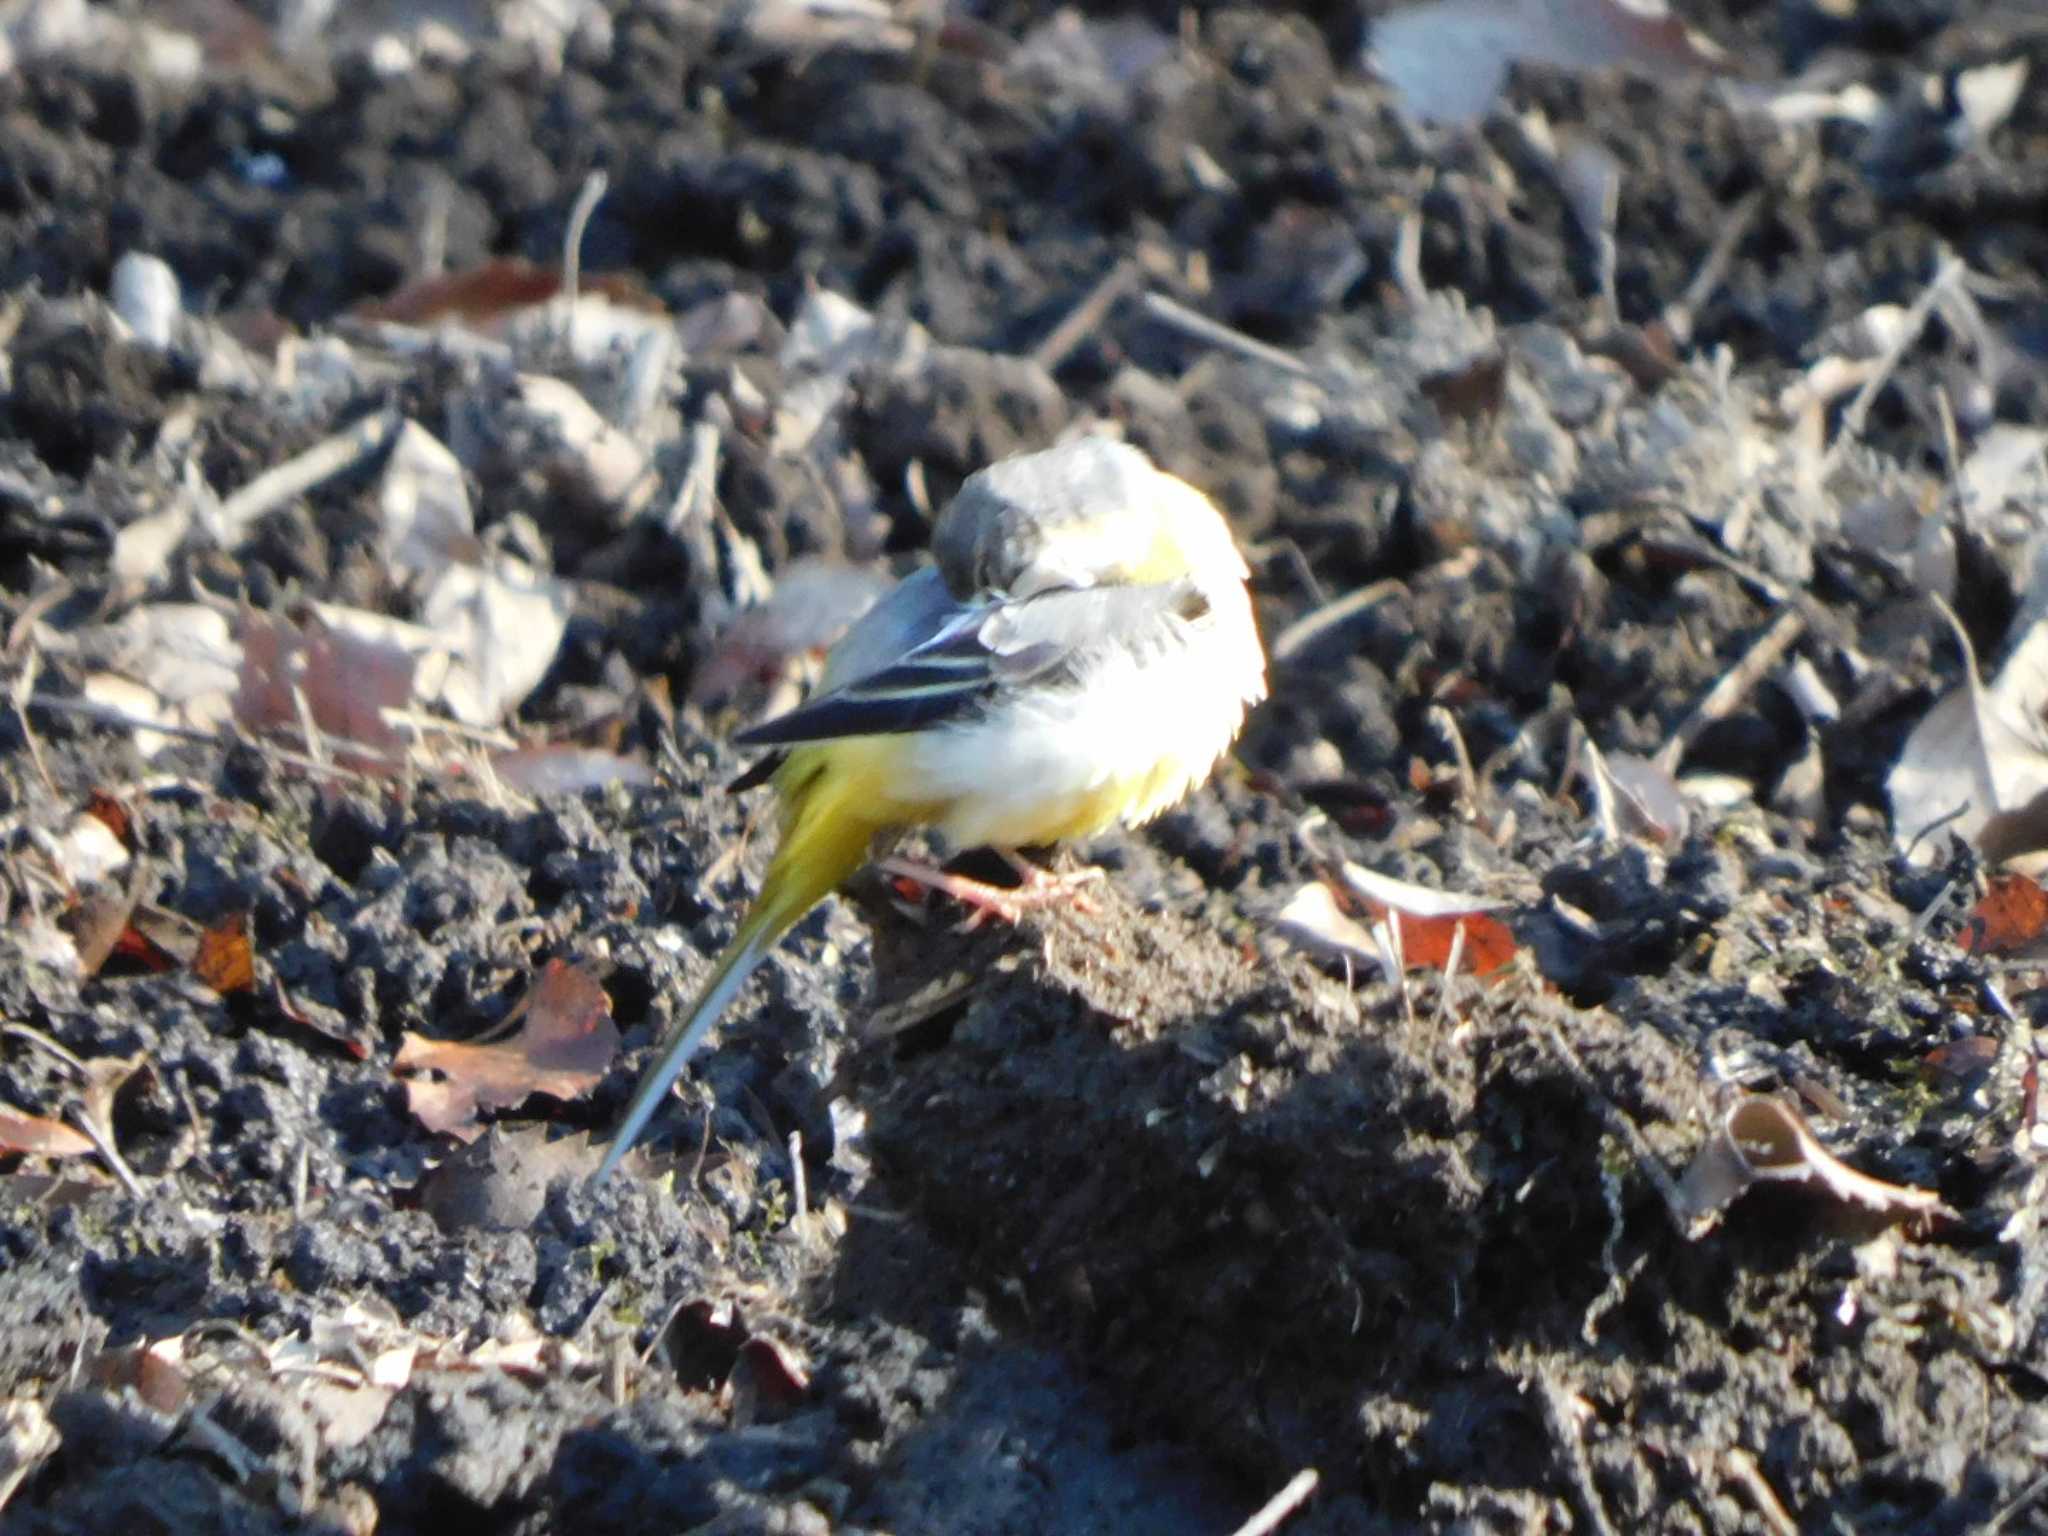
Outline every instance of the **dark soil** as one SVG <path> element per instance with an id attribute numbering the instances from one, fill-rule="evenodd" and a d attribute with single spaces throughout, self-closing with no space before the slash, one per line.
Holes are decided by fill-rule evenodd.
<path id="1" fill-rule="evenodd" d="M 1268 639 L 1332 599 L 1383 582 L 1382 596 L 1282 657 L 1234 763 L 1158 825 L 1079 850 L 1109 873 L 1094 907 L 966 933 L 869 876 L 807 918 L 748 990 L 657 1125 L 642 1173 L 591 1192 L 576 1172 L 741 913 L 766 854 L 763 796 L 730 796 L 732 715 L 686 705 L 730 573 L 649 521 L 620 530 L 518 463 L 468 462 L 488 536 L 536 539 L 579 606 L 520 728 L 563 737 L 603 711 L 663 782 L 527 801 L 451 776 L 324 780 L 272 747 L 186 742 L 145 764 L 130 733 L 48 706 L 0 718 L 0 811 L 9 840 L 0 1015 L 87 1061 L 141 1056 L 110 1117 L 139 1194 L 77 1163 L 0 1157 L 0 1463 L 0 1531 L 1229 1532 L 1304 1466 L 1322 1481 L 1285 1531 L 1953 1532 L 2044 1528 L 2048 1286 L 2025 989 L 1956 944 L 1975 868 L 1913 868 L 1895 854 L 1883 777 L 1924 706 L 1960 674 L 1944 625 L 1836 513 L 1883 493 L 1943 506 L 1933 385 L 1957 381 L 1965 341 L 1938 321 L 1879 400 L 1815 519 L 1734 463 L 1795 430 L 1771 402 L 1874 304 L 1911 305 L 1949 250 L 1967 260 L 2012 363 L 1956 407 L 1965 447 L 1997 421 L 2040 424 L 2048 228 L 2048 32 L 1965 2 L 1689 6 L 1756 82 L 1829 58 L 1893 102 L 1975 65 L 2029 57 L 2036 80 L 1985 146 L 1946 128 L 1781 127 L 1731 108 L 1717 83 L 1518 75 L 1511 102 L 1619 163 L 1617 317 L 1599 313 L 1593 251 L 1526 125 L 1419 135 L 1357 64 L 1370 13 L 1153 6 L 1175 57 L 1118 97 L 1004 72 L 999 54 L 1051 13 L 1017 0 L 903 53 L 773 49 L 705 9 L 627 4 L 545 69 L 507 43 L 384 76 L 346 48 L 282 58 L 223 0 L 198 82 L 165 82 L 132 56 L 20 56 L 0 85 L 0 583 L 12 680 L 41 635 L 36 691 L 75 696 L 91 631 L 139 600 L 109 569 L 115 534 L 168 503 L 186 462 L 219 494 L 389 407 L 454 443 L 492 385 L 475 359 L 404 355 L 324 398 L 235 381 L 128 337 L 94 304 L 126 252 L 153 253 L 264 368 L 279 334 L 329 331 L 416 275 L 429 222 L 449 267 L 556 258 L 584 177 L 609 176 L 582 249 L 587 272 L 630 272 L 696 336 L 673 405 L 725 424 L 718 500 L 774 573 L 804 555 L 911 559 L 952 488 L 983 463 L 1102 418 L 1218 498 L 1250 553 Z M 121 959 L 83 980 L 36 949 L 53 891 L 31 866 L 97 788 L 127 800 L 146 900 L 203 926 L 246 913 L 257 951 L 309 1014 Z M 555 957 L 600 975 L 627 1051 L 588 1099 L 534 1099 L 468 1150 L 418 1124 L 391 1065 L 401 1037 L 487 1034 Z M 1517 960 L 1488 985 L 1310 960 L 1272 931 L 1287 897 L 1343 862 L 1511 902 Z M 285 611 L 312 599 L 405 611 L 375 553 L 376 477 L 364 470 L 292 499 L 228 549 L 188 541 L 145 595 Z M 1954 1219 L 1888 1228 L 1798 1187 L 1749 1193 L 1708 1233 L 1682 1231 L 1651 1172 L 1681 1173 L 1737 1091 L 1795 1093 L 1827 1143 L 1864 1173 L 1940 1192 Z M 1749 786 L 1665 847 L 1599 835 L 1570 725 L 1607 752 L 1651 755 L 1784 611 L 1840 714 L 1812 723 L 1774 672 L 1693 740 L 1683 770 Z M 818 287 L 930 332 L 919 366 L 858 370 L 839 418 L 846 480 L 776 447 L 782 333 Z M 350 1307 L 354 1330 L 436 1342 L 363 1423 L 275 1359 L 280 1343 L 327 1338 Z M 1311 362 L 1309 380 L 1211 346 L 1127 298 L 1045 367 L 1031 353 L 1122 262 L 1149 291 Z M 0 1038 L 0 1109 L 57 1115 L 79 1086 L 59 1057 L 18 1031 Z M 2024 594 L 1965 529 L 1955 603 L 1988 655 Z M 1645 338 L 1750 196 L 1763 197 L 1681 346 Z M 167 1402 L 124 1350 L 185 1339 L 187 1389 Z M 1928 1067 L 1935 1049 L 1982 1033 L 1998 1048 L 1979 1079 Z M 1401 287 L 1394 252 L 1414 216 L 1427 303 Z M 734 294 L 765 306 L 733 335 L 711 324 Z M 31 1408 L 61 1437 L 48 1454 L 19 1451 Z M 685 467 L 673 442 L 653 455 L 668 503 Z M 1480 778 L 1460 791 L 1444 710 Z"/>

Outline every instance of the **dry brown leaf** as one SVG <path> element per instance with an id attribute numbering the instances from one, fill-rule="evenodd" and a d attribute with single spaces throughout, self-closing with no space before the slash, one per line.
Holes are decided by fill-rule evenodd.
<path id="1" fill-rule="evenodd" d="M 249 611 L 243 615 L 240 637 L 244 654 L 234 708 L 236 718 L 248 729 L 303 735 L 300 695 L 316 729 L 337 740 L 325 744 L 338 764 L 367 771 L 392 768 L 403 759 L 406 742 L 383 712 L 412 706 L 417 662 L 404 648 L 332 627 L 313 614 L 300 626 L 282 617 Z"/>
<path id="2" fill-rule="evenodd" d="M 2003 873 L 1990 876 L 1985 894 L 1976 905 L 1957 941 L 1965 951 L 1983 954 L 2006 954 L 2034 945 L 2048 927 L 2048 895 L 2037 881 L 2024 874 Z"/>
<path id="3" fill-rule="evenodd" d="M 290 1023 L 306 1028 L 340 1045 L 356 1060 L 367 1060 L 375 1043 L 373 1035 L 351 1021 L 336 1010 L 303 997 L 294 996 L 275 973 L 264 967 L 267 978 L 267 997 L 277 1015 Z"/>
<path id="4" fill-rule="evenodd" d="M 138 862 L 125 888 L 119 891 L 96 890 L 84 896 L 64 920 L 76 946 L 78 974 L 85 977 L 96 976 L 115 953 L 131 954 L 127 944 L 145 880 L 146 867 Z M 168 970 L 169 964 L 150 968 Z"/>
<path id="5" fill-rule="evenodd" d="M 190 1383 L 183 1338 L 173 1337 L 103 1353 L 94 1360 L 91 1374 L 97 1383 L 110 1389 L 132 1389 L 141 1400 L 160 1413 L 175 1414 L 185 1407 L 190 1397 Z"/>
<path id="6" fill-rule="evenodd" d="M 249 934 L 247 914 L 238 913 L 203 931 L 191 963 L 192 972 L 218 995 L 227 996 L 252 991 L 256 982 L 255 958 Z"/>
<path id="7" fill-rule="evenodd" d="M 451 1132 L 467 1139 L 479 1133 L 476 1119 L 483 1110 L 513 1108 L 538 1092 L 568 1101 L 584 1096 L 599 1082 L 620 1047 L 605 990 L 588 971 L 559 959 L 550 961 L 521 1006 L 525 1022 L 509 1040 L 488 1044 L 433 1040 L 408 1032 L 394 1062 L 395 1070 L 416 1073 L 405 1082 L 410 1110 L 430 1130 Z"/>
<path id="8" fill-rule="evenodd" d="M 1371 917 L 1398 925 L 1402 958 L 1407 966 L 1442 970 L 1448 966 L 1453 949 L 1462 947 L 1459 972 L 1484 977 L 1511 963 L 1517 947 L 1512 933 L 1502 921 L 1487 914 L 1507 905 L 1499 901 L 1456 893 L 1435 891 L 1385 876 L 1350 862 L 1341 869 L 1347 886 L 1362 899 Z"/>
<path id="9" fill-rule="evenodd" d="M 360 319 L 423 326 L 450 321 L 487 335 L 521 312 L 556 298 L 563 289 L 560 269 L 513 258 L 500 258 L 460 271 L 415 280 L 383 299 L 358 305 L 353 313 Z M 579 292 L 596 292 L 618 305 L 658 316 L 664 308 L 634 273 L 585 273 L 580 276 Z"/>
<path id="10" fill-rule="evenodd" d="M 1511 963 L 1518 947 L 1510 929 L 1488 911 L 1504 905 L 1484 898 L 1432 891 L 1348 863 L 1343 866 L 1346 900 L 1370 920 L 1364 923 L 1347 913 L 1338 895 L 1322 882 L 1313 882 L 1296 891 L 1275 921 L 1279 928 L 1303 947 L 1388 969 L 1397 957 L 1404 968 L 1448 969 L 1455 950 L 1458 973 L 1486 978 Z"/>
<path id="11" fill-rule="evenodd" d="M 88 1155 L 94 1150 L 92 1141 L 82 1133 L 58 1120 L 0 1109 L 0 1153 L 58 1158 Z"/>

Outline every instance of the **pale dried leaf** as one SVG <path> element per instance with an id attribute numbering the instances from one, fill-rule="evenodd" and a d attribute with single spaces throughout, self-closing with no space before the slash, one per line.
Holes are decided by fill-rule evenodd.
<path id="1" fill-rule="evenodd" d="M 1948 834 L 1972 843 L 1992 861 L 2048 846 L 2048 726 L 2042 712 L 2048 701 L 2048 619 L 2028 629 L 1992 684 L 1983 686 L 1960 624 L 1954 625 L 1966 655 L 1966 683 L 1937 702 L 1911 732 L 1886 784 L 1893 805 L 1895 838 L 1900 850 L 1919 863 L 1939 861 Z"/>
<path id="2" fill-rule="evenodd" d="M 1318 880 L 1299 887 L 1273 920 L 1275 928 L 1291 941 L 1313 953 L 1376 965 L 1380 964 L 1380 952 L 1369 929 L 1341 911 L 1330 889 Z"/>
<path id="3" fill-rule="evenodd" d="M 496 560 L 489 570 L 467 565 L 450 565 L 424 600 L 422 616 L 436 644 L 450 659 L 440 681 L 437 700 L 458 719 L 475 726 L 496 725 L 517 710 L 547 673 L 560 646 L 574 602 L 566 584 L 541 575 L 522 562 L 508 557 Z"/>
<path id="4" fill-rule="evenodd" d="M 1346 861 L 1342 868 L 1345 882 L 1370 901 L 1416 917 L 1449 917 L 1502 910 L 1512 904 L 1501 900 L 1430 889 L 1391 877 Z"/>
<path id="5" fill-rule="evenodd" d="M 451 562 L 472 558 L 476 551 L 474 516 L 462 467 L 452 452 L 416 421 L 408 420 L 400 427 L 379 483 L 380 544 L 387 562 L 396 570 L 427 583 L 435 581 Z"/>
<path id="6" fill-rule="evenodd" d="M 94 1149 L 92 1140 L 76 1129 L 58 1120 L 0 1109 L 0 1154 L 24 1154 L 32 1156 L 58 1158 L 90 1155 Z"/>
<path id="7" fill-rule="evenodd" d="M 1581 72 L 1617 67 L 1655 75 L 1683 74 L 1722 66 L 1726 55 L 1655 0 L 1428 0 L 1378 19 L 1373 26 L 1367 59 L 1373 70 L 1393 87 L 1401 106 L 1416 117 L 1433 122 L 1470 122 L 1483 116 L 1496 101 L 1510 66 L 1521 61 Z"/>
<path id="8" fill-rule="evenodd" d="M 1840 1202 L 1886 1217 L 1925 1221 L 1954 1215 L 1932 1191 L 1892 1184 L 1863 1173 L 1841 1162 L 1817 1139 L 1797 1109 L 1783 1099 L 1743 1093 L 1724 1112 L 1713 1136 L 1696 1156 L 1679 1185 L 1685 1212 L 1701 1231 L 1728 1204 L 1759 1182 L 1777 1181 L 1809 1184 Z"/>
<path id="9" fill-rule="evenodd" d="M 652 769 L 645 761 L 603 749 L 554 744 L 521 748 L 492 755 L 491 770 L 508 787 L 530 795 L 573 795 L 618 784 L 638 788 L 650 787 L 658 781 Z"/>

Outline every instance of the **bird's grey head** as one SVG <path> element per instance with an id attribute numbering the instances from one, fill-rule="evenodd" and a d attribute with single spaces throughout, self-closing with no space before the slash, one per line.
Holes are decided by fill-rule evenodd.
<path id="1" fill-rule="evenodd" d="M 971 476 L 936 522 L 932 542 L 933 557 L 951 593 L 963 599 L 977 592 L 998 591 L 1017 597 L 1053 587 L 1170 579 L 1188 573 L 1189 566 L 1244 570 L 1226 526 L 1205 497 L 1183 482 L 1156 469 L 1142 450 L 1107 437 L 1089 437 L 997 462 Z"/>

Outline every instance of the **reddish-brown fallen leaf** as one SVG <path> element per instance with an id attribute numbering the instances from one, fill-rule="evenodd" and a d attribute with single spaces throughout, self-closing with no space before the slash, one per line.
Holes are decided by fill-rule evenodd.
<path id="1" fill-rule="evenodd" d="M 145 971 L 159 973 L 188 965 L 197 951 L 199 932 L 196 925 L 179 915 L 148 903 L 139 903 L 129 915 L 127 926 L 118 936 L 113 955 Z"/>
<path id="2" fill-rule="evenodd" d="M 267 980 L 267 996 L 278 1015 L 290 1023 L 309 1029 L 338 1044 L 357 1060 L 368 1059 L 374 1041 L 365 1032 L 336 1010 L 290 993 L 278 976 L 269 972 Z"/>
<path id="3" fill-rule="evenodd" d="M 1981 1079 L 1995 1066 L 2000 1050 L 1999 1042 L 1991 1036 L 1971 1035 L 1948 1042 L 1929 1051 L 1921 1060 L 1921 1072 L 1930 1080 L 1968 1087 Z"/>
<path id="4" fill-rule="evenodd" d="M 1399 927 L 1402 956 L 1407 966 L 1441 970 L 1448 966 L 1460 926 L 1465 930 L 1458 966 L 1459 973 L 1485 977 L 1511 964 L 1517 947 L 1512 933 L 1501 921 L 1483 913 L 1466 913 L 1453 916 L 1418 916 L 1368 902 L 1367 909 L 1374 917 L 1389 920 Z"/>
<path id="5" fill-rule="evenodd" d="M 92 1364 L 91 1377 L 103 1387 L 131 1389 L 142 1401 L 163 1414 L 175 1413 L 189 1401 L 190 1389 L 183 1339 L 175 1337 L 103 1353 Z"/>
<path id="6" fill-rule="evenodd" d="M 8 1110 L 0 1110 L 0 1152 L 49 1157 L 68 1157 L 85 1155 L 93 1152 L 93 1143 L 87 1136 L 61 1121 L 33 1115 L 20 1115 Z"/>
<path id="7" fill-rule="evenodd" d="M 105 790 L 95 789 L 90 793 L 84 812 L 102 822 L 122 845 L 132 851 L 134 844 L 131 815 L 125 803 Z"/>
<path id="8" fill-rule="evenodd" d="M 508 1040 L 486 1044 L 433 1040 L 408 1032 L 402 1042 L 393 1068 L 418 1074 L 405 1080 L 410 1110 L 429 1130 L 450 1132 L 468 1138 L 478 1133 L 477 1117 L 483 1110 L 515 1107 L 537 1092 L 566 1100 L 581 1097 L 598 1083 L 619 1049 L 619 1038 L 604 989 L 588 971 L 558 959 L 550 962 L 522 1004 L 523 1026 Z"/>
<path id="9" fill-rule="evenodd" d="M 1487 912 L 1501 903 L 1418 887 L 1348 862 L 1343 869 L 1344 884 L 1372 917 L 1398 929 L 1403 962 L 1410 968 L 1446 969 L 1454 948 L 1459 949 L 1459 973 L 1485 977 L 1512 963 L 1517 946 L 1511 929 Z"/>
<path id="10" fill-rule="evenodd" d="M 256 980 L 255 958 L 248 932 L 247 914 L 233 914 L 202 933 L 191 964 L 192 972 L 216 993 L 226 996 L 247 992 L 254 988 Z"/>
<path id="11" fill-rule="evenodd" d="M 2006 953 L 2032 945 L 2048 928 L 2048 891 L 2030 877 L 2015 873 L 2003 873 L 1991 876 L 1986 893 L 1973 910 L 1958 940 L 1964 950 L 1982 954 Z"/>
<path id="12" fill-rule="evenodd" d="M 560 269 L 514 258 L 494 259 L 464 270 L 416 280 L 384 298 L 356 306 L 355 315 L 362 319 L 425 326 L 453 320 L 471 329 L 487 332 L 514 314 L 558 297 L 563 287 Z M 584 274 L 580 280 L 580 292 L 601 294 L 615 304 L 653 314 L 663 313 L 663 307 L 632 273 Z"/>

